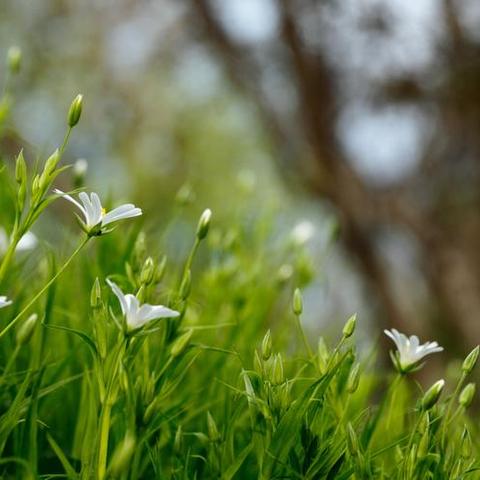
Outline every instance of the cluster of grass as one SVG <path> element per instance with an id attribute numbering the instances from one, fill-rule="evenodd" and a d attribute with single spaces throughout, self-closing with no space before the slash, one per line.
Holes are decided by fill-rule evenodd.
<path id="1" fill-rule="evenodd" d="M 20 252 L 26 234 L 47 215 L 60 233 L 60 221 L 51 218 L 51 204 L 63 195 L 52 191 L 58 176 L 73 179 L 61 162 L 71 132 L 81 117 L 82 97 L 75 98 L 69 111 L 63 145 L 45 161 L 27 162 L 20 151 L 15 161 L 3 157 L 0 169 L 1 228 L 7 232 L 0 256 L 0 293 L 12 300 L 0 299 L 0 411 L 0 472 L 2 478 L 137 479 L 260 478 L 324 479 L 373 478 L 426 479 L 479 478 L 477 428 L 466 412 L 474 397 L 474 383 L 466 384 L 478 358 L 478 348 L 469 354 L 458 372 L 456 384 L 445 387 L 440 380 L 424 393 L 410 375 L 421 358 L 408 358 L 409 351 L 397 351 L 391 371 L 380 375 L 369 361 L 360 361 L 355 350 L 355 316 L 346 321 L 337 344 L 330 348 L 323 339 L 308 338 L 301 325 L 302 301 L 300 290 L 311 279 L 304 247 L 288 238 L 275 249 L 265 243 L 270 223 L 260 215 L 238 218 L 226 226 L 213 225 L 209 210 L 202 215 L 195 231 L 192 227 L 191 251 L 181 264 L 169 261 L 158 246 L 167 243 L 164 234 L 140 231 L 141 218 L 117 219 L 115 231 L 100 221 L 93 225 L 94 211 L 80 217 L 70 254 L 41 240 L 30 252 Z M 169 306 L 163 316 L 141 324 L 134 303 Z M 6 125 L 12 97 L 7 87 L 0 104 L 0 128 Z M 9 64 L 11 74 L 18 72 L 19 52 L 10 51 Z M 82 169 L 78 169 L 71 187 L 82 185 Z M 135 296 L 123 297 L 107 280 Z M 130 211 L 132 218 L 140 213 L 128 206 L 122 212 Z M 121 310 L 119 301 L 131 302 Z"/>

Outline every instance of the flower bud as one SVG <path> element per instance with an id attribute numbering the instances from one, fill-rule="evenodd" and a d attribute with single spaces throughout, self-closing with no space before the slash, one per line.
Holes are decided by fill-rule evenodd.
<path id="1" fill-rule="evenodd" d="M 47 160 L 45 164 L 43 172 L 41 176 L 41 184 L 43 179 L 44 183 L 45 182 L 49 181 L 52 174 L 55 170 L 60 160 L 60 154 L 58 149 L 56 149 L 53 153 Z"/>
<path id="2" fill-rule="evenodd" d="M 424 395 L 420 405 L 423 410 L 428 410 L 432 408 L 436 404 L 439 399 L 445 385 L 445 381 L 442 379 L 433 384 L 427 391 Z"/>
<path id="3" fill-rule="evenodd" d="M 475 393 L 476 387 L 474 383 L 468 383 L 464 388 L 460 394 L 459 399 L 459 403 L 462 407 L 467 408 L 470 406 L 473 400 Z"/>
<path id="4" fill-rule="evenodd" d="M 272 351 L 272 342 L 271 333 L 269 329 L 262 340 L 261 351 L 263 360 L 266 361 L 271 357 Z"/>
<path id="5" fill-rule="evenodd" d="M 351 370 L 348 378 L 347 385 L 347 392 L 351 394 L 353 394 L 357 389 L 359 384 L 360 374 L 360 364 L 357 363 Z"/>
<path id="6" fill-rule="evenodd" d="M 277 354 L 274 358 L 272 368 L 271 380 L 274 385 L 279 385 L 283 383 L 284 381 L 284 373 L 283 360 L 281 354 Z"/>
<path id="7" fill-rule="evenodd" d="M 215 442 L 219 441 L 221 437 L 216 424 L 210 412 L 207 412 L 207 424 L 208 436 L 210 440 L 210 441 Z"/>
<path id="8" fill-rule="evenodd" d="M 206 209 L 202 214 L 200 218 L 198 223 L 196 235 L 198 240 L 201 240 L 205 238 L 208 233 L 211 221 L 212 212 L 210 209 Z"/>
<path id="9" fill-rule="evenodd" d="M 419 444 L 417 454 L 419 458 L 423 458 L 426 457 L 429 451 L 430 439 L 429 431 L 427 428 L 423 433 Z"/>
<path id="10" fill-rule="evenodd" d="M 326 371 L 330 356 L 330 354 L 328 350 L 328 348 L 323 337 L 320 337 L 318 343 L 318 366 L 321 373 L 324 374 Z"/>
<path id="11" fill-rule="evenodd" d="M 183 444 L 183 434 L 182 427 L 180 424 L 177 428 L 175 435 L 173 448 L 174 446 L 174 451 L 176 454 L 180 454 L 182 450 Z"/>
<path id="12" fill-rule="evenodd" d="M 347 321 L 343 329 L 343 334 L 344 338 L 348 338 L 354 333 L 356 325 L 356 314 L 353 314 Z"/>
<path id="13" fill-rule="evenodd" d="M 155 270 L 155 265 L 153 260 L 152 257 L 148 257 L 143 265 L 140 277 L 140 281 L 142 284 L 147 285 L 151 284 L 154 278 Z"/>
<path id="14" fill-rule="evenodd" d="M 181 206 L 185 206 L 190 204 L 192 203 L 194 199 L 194 195 L 191 188 L 188 184 L 184 184 L 178 191 L 175 199 L 177 203 Z"/>
<path id="15" fill-rule="evenodd" d="M 100 283 L 98 277 L 95 280 L 95 281 L 91 290 L 90 300 L 90 304 L 93 309 L 99 308 L 101 306 L 102 302 L 102 295 Z"/>
<path id="16" fill-rule="evenodd" d="M 70 128 L 73 128 L 79 121 L 82 112 L 83 98 L 82 94 L 78 94 L 72 102 L 68 114 L 68 124 Z"/>
<path id="17" fill-rule="evenodd" d="M 469 431 L 465 428 L 462 434 L 461 445 L 461 456 L 463 459 L 467 459 L 471 457 L 472 453 L 472 444 L 471 437 Z"/>
<path id="18" fill-rule="evenodd" d="M 21 49 L 17 46 L 12 46 L 8 49 L 7 56 L 7 60 L 8 66 L 11 72 L 14 74 L 18 73 L 21 67 L 22 54 Z"/>
<path id="19" fill-rule="evenodd" d="M 302 295 L 300 289 L 296 288 L 294 292 L 293 299 L 293 310 L 294 314 L 298 316 L 302 314 L 303 310 L 303 300 Z"/>
<path id="20" fill-rule="evenodd" d="M 34 314 L 30 315 L 26 321 L 20 326 L 16 334 L 16 341 L 18 345 L 23 345 L 29 342 L 34 332 L 38 320 L 38 316 L 35 312 Z"/>
<path id="21" fill-rule="evenodd" d="M 462 371 L 467 375 L 471 373 L 478 359 L 479 354 L 480 350 L 480 347 L 477 345 L 469 354 L 465 359 L 462 365 Z"/>
<path id="22" fill-rule="evenodd" d="M 358 454 L 360 450 L 359 447 L 359 443 L 357 435 L 350 422 L 349 422 L 346 427 L 347 431 L 347 443 L 350 454 L 354 456 Z"/>
<path id="23" fill-rule="evenodd" d="M 131 459 L 135 451 L 136 443 L 136 439 L 134 434 L 128 431 L 122 442 L 116 449 L 114 453 L 108 469 L 109 473 L 109 478 L 120 478 L 123 473 L 127 471 Z"/>
<path id="24" fill-rule="evenodd" d="M 191 338 L 193 334 L 193 330 L 189 329 L 175 340 L 172 345 L 171 350 L 171 356 L 175 358 L 183 353 L 189 345 Z"/>
<path id="25" fill-rule="evenodd" d="M 18 155 L 16 159 L 15 173 L 16 181 L 19 184 L 23 184 L 26 180 L 27 172 L 26 163 L 23 154 L 23 148 Z"/>

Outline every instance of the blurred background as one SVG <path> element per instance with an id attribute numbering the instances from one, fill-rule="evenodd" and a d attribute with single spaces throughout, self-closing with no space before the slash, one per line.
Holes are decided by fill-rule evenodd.
<path id="1" fill-rule="evenodd" d="M 23 52 L 22 71 L 14 85 L 15 101 L 12 124 L 1 146 L 13 158 L 20 145 L 30 145 L 30 155 L 44 158 L 63 140 L 66 110 L 76 93 L 84 93 L 84 114 L 72 137 L 67 155 L 69 163 L 84 157 L 89 163 L 87 187 L 122 200 L 130 199 L 143 206 L 152 229 L 164 227 L 177 201 L 188 204 L 186 219 L 192 222 L 206 206 L 213 209 L 216 222 L 235 222 L 240 208 L 247 219 L 259 215 L 272 215 L 272 236 L 290 236 L 307 247 L 316 279 L 306 290 L 306 321 L 315 333 L 333 322 L 337 329 L 353 311 L 358 311 L 363 339 L 378 338 L 382 329 L 393 327 L 447 345 L 449 355 L 464 354 L 480 340 L 480 2 L 473 0 L 342 0 L 83 0 L 1 0 L 0 5 L 0 54 L 4 59 L 9 45 L 19 45 Z"/>

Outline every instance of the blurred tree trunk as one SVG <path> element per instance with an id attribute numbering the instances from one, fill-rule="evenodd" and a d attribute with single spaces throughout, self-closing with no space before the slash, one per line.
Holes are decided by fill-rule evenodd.
<path id="1" fill-rule="evenodd" d="M 298 99 L 295 116 L 287 118 L 277 111 L 260 87 L 263 65 L 256 54 L 256 46 L 240 44 L 230 35 L 209 0 L 192 0 L 193 12 L 192 21 L 198 25 L 201 36 L 215 51 L 230 78 L 257 106 L 279 154 L 279 164 L 283 173 L 299 175 L 308 190 L 331 205 L 336 211 L 341 222 L 342 243 L 355 261 L 381 306 L 377 320 L 382 327 L 396 327 L 401 330 L 417 332 L 445 342 L 453 353 L 480 341 L 480 221 L 478 217 L 480 201 L 479 129 L 480 125 L 480 75 L 479 46 L 465 39 L 451 0 L 443 0 L 444 38 L 439 47 L 443 60 L 438 82 L 431 87 L 420 78 L 405 77 L 389 78 L 375 90 L 380 101 L 387 103 L 430 104 L 436 113 L 436 130 L 421 157 L 417 172 L 393 188 L 379 188 L 366 181 L 353 167 L 338 139 L 336 128 L 342 105 L 338 74 L 331 65 L 324 47 L 314 48 L 306 44 L 302 35 L 299 13 L 314 7 L 316 3 L 308 0 L 276 0 L 280 26 L 274 50 Z M 407 315 L 390 281 L 393 274 L 378 250 L 378 233 L 387 227 L 406 232 L 417 241 L 421 258 L 419 266 L 429 289 L 432 307 L 428 313 L 420 309 L 416 319 Z M 464 171 L 458 184 L 451 184 L 451 171 Z M 428 190 L 433 192 L 426 202 L 423 197 Z M 455 189 L 459 184 L 466 192 Z"/>

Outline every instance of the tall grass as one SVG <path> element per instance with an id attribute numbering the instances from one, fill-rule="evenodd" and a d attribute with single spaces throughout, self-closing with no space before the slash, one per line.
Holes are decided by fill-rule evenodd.
<path id="1" fill-rule="evenodd" d="M 191 230 L 191 249 L 182 262 L 170 262 L 166 255 L 169 234 L 151 229 L 148 218 L 128 218 L 109 225 L 89 222 L 95 215 L 84 215 L 53 191 L 57 183 L 83 186 L 84 167 L 71 170 L 62 161 L 71 134 L 82 114 L 82 97 L 75 98 L 68 113 L 64 140 L 48 160 L 35 162 L 19 153 L 15 160 L 2 155 L 0 171 L 1 228 L 7 231 L 0 256 L 0 294 L 9 297 L 0 304 L 0 470 L 2 478 L 137 479 L 259 478 L 326 479 L 373 478 L 426 479 L 478 478 L 478 425 L 466 412 L 473 399 L 475 385 L 468 382 L 479 354 L 476 348 L 458 369 L 456 384 L 445 386 L 441 380 L 424 392 L 411 375 L 422 359 L 408 360 L 402 351 L 394 353 L 391 371 L 379 373 L 370 360 L 359 359 L 355 347 L 356 318 L 352 316 L 338 332 L 338 342 L 329 347 L 323 338 L 311 338 L 302 327 L 303 304 L 301 290 L 311 278 L 306 251 L 289 237 L 268 245 L 269 220 L 260 214 L 241 216 L 226 225 L 217 225 L 207 210 Z M 121 293 L 106 283 L 107 279 L 129 296 L 128 301 L 169 307 L 160 317 L 139 325 L 140 312 L 120 307 Z M 9 80 L 0 103 L 0 130 L 5 131 L 12 102 L 11 83 L 21 64 L 18 50 L 9 51 Z M 25 235 L 47 218 L 59 237 L 54 246 L 39 238 L 37 245 L 25 245 Z M 80 227 L 60 223 L 79 213 Z M 66 216 L 59 220 L 61 207 Z"/>

